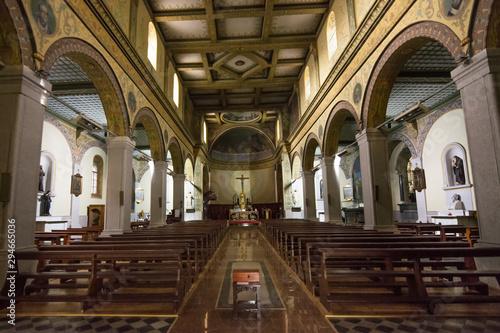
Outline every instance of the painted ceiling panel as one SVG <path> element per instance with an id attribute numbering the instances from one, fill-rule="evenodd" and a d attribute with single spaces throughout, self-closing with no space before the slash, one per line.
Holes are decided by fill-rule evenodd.
<path id="1" fill-rule="evenodd" d="M 280 66 L 276 68 L 275 72 L 275 76 L 279 77 L 290 76 L 297 76 L 299 73 L 301 69 L 301 67 L 297 66 Z"/>
<path id="2" fill-rule="evenodd" d="M 220 106 L 220 100 L 216 99 L 201 99 L 199 100 L 194 100 L 193 102 L 195 106 Z"/>
<path id="3" fill-rule="evenodd" d="M 206 72 L 203 70 L 192 70 L 188 71 L 184 71 L 180 72 L 181 76 L 182 76 L 183 80 L 205 80 L 206 78 Z"/>
<path id="4" fill-rule="evenodd" d="M 208 38 L 208 31 L 207 24 L 206 20 L 191 20 L 187 21 L 174 21 L 160 22 L 159 25 L 162 32 L 167 40 L 190 39 L 197 39 Z"/>
<path id="5" fill-rule="evenodd" d="M 322 15 L 314 14 L 305 14 L 301 15 L 289 15 L 277 16 L 273 17 L 272 28 L 271 35 L 296 34 L 311 34 L 315 33 L 321 20 Z"/>
<path id="6" fill-rule="evenodd" d="M 212 94 L 217 95 L 219 94 L 219 90 L 215 89 L 202 89 L 192 88 L 194 89 L 190 89 L 189 93 L 191 94 L 189 95 L 201 95 Z"/>
<path id="7" fill-rule="evenodd" d="M 226 67 L 230 69 L 234 72 L 240 74 L 242 74 L 253 67 L 257 65 L 256 62 L 243 55 L 239 54 L 234 57 L 227 62 L 226 61 L 225 67 Z"/>
<path id="8" fill-rule="evenodd" d="M 194 63 L 202 63 L 202 58 L 201 54 L 197 53 L 184 53 L 180 54 L 174 54 L 173 57 L 175 61 L 177 64 Z"/>
<path id="9" fill-rule="evenodd" d="M 260 102 L 263 103 L 285 103 L 288 101 L 288 97 L 286 96 L 268 96 L 270 97 L 265 96 L 261 96 L 260 98 Z"/>
<path id="10" fill-rule="evenodd" d="M 217 23 L 217 32 L 219 38 L 244 37 L 260 37 L 261 33 L 262 22 L 262 18 L 258 17 L 247 17 L 243 18 L 228 18 L 216 21 Z"/>
<path id="11" fill-rule="evenodd" d="M 227 101 L 229 105 L 236 105 L 249 104 L 253 103 L 253 98 L 227 98 Z"/>
<path id="12" fill-rule="evenodd" d="M 235 89 L 227 89 L 226 92 L 228 94 L 233 94 L 250 93 L 254 93 L 255 91 L 255 89 L 251 88 L 239 88 Z"/>
<path id="13" fill-rule="evenodd" d="M 250 6 L 263 5 L 265 4 L 265 0 L 214 0 L 214 7 L 233 7 Z"/>
<path id="14" fill-rule="evenodd" d="M 278 55 L 279 59 L 305 59 L 307 55 L 307 48 L 295 48 L 291 49 L 282 49 L 280 50 Z"/>

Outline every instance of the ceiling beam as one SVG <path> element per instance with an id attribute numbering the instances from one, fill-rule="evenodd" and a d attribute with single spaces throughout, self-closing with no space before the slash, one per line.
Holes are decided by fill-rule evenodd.
<path id="1" fill-rule="evenodd" d="M 309 44 L 316 42 L 316 35 L 308 34 L 309 35 L 295 36 L 288 36 L 272 37 L 268 38 L 267 42 L 262 40 L 259 38 L 244 38 L 220 40 L 220 38 L 216 43 L 209 41 L 190 41 L 190 40 L 170 42 L 165 43 L 166 49 L 170 50 L 173 53 L 193 53 L 193 51 L 204 53 L 238 52 L 251 51 L 256 51 L 286 48 L 309 48 Z"/>
<path id="2" fill-rule="evenodd" d="M 208 59 L 206 53 L 203 53 L 201 54 L 203 65 L 208 83 L 210 84 L 213 82 L 209 64 Z"/>
<path id="3" fill-rule="evenodd" d="M 96 88 L 92 82 L 82 82 L 80 83 L 65 83 L 57 84 L 57 83 L 52 85 L 52 92 L 58 95 L 64 95 L 67 91 L 67 93 L 71 93 L 68 91 L 78 90 L 80 94 L 85 94 L 83 93 L 92 94 L 96 94 L 97 92 Z"/>
<path id="4" fill-rule="evenodd" d="M 273 15 L 274 0 L 266 0 L 265 5 L 265 13 L 262 26 L 262 31 L 261 38 L 265 41 L 267 40 L 271 32 L 272 27 Z"/>
<path id="5" fill-rule="evenodd" d="M 247 17 L 265 17 L 268 12 L 272 15 L 277 16 L 292 15 L 315 14 L 323 14 L 327 12 L 328 8 L 328 4 L 296 4 L 274 5 L 269 12 L 266 3 L 266 7 L 258 6 L 239 8 L 235 9 L 223 8 L 214 10 L 212 5 L 212 14 L 214 19 L 242 18 Z M 208 13 L 208 11 L 204 9 L 196 8 L 198 9 L 168 10 L 157 11 L 153 13 L 156 22 L 181 21 L 194 20 L 206 20 Z"/>
<path id="6" fill-rule="evenodd" d="M 256 106 L 260 104 L 261 90 L 261 88 L 257 88 L 255 92 L 254 105 L 256 105 Z"/>
<path id="7" fill-rule="evenodd" d="M 205 7 L 206 11 L 206 20 L 209 34 L 211 42 L 217 42 L 217 32 L 215 20 L 214 16 L 213 1 L 211 0 L 204 0 Z"/>
<path id="8" fill-rule="evenodd" d="M 238 105 L 230 105 L 225 108 L 218 106 L 194 106 L 194 112 L 210 113 L 217 112 L 215 113 L 222 112 L 232 112 L 255 111 L 276 111 L 282 109 L 287 103 L 269 103 L 267 104 L 261 104 L 257 106 L 248 104 Z"/>
<path id="9" fill-rule="evenodd" d="M 236 80 L 220 80 L 210 83 L 203 81 L 184 81 L 183 84 L 185 88 L 195 88 L 218 89 L 226 89 L 249 88 L 262 88 L 266 87 L 293 86 L 294 83 L 299 82 L 297 77 L 281 77 L 279 78 L 274 78 L 273 80 L 263 79 L 248 79 L 243 82 Z"/>
<path id="10" fill-rule="evenodd" d="M 268 76 L 270 80 L 273 80 L 275 75 L 276 67 L 279 61 L 278 59 L 280 50 L 278 49 L 274 50 L 273 51 L 271 65 L 270 69 L 269 76 Z"/>
<path id="11" fill-rule="evenodd" d="M 225 98 L 252 98 L 256 96 L 257 92 L 261 99 L 262 98 L 267 97 L 265 98 L 272 97 L 289 97 L 292 93 L 292 91 L 278 92 L 271 92 L 269 93 L 265 92 L 261 92 L 261 88 L 257 88 L 255 94 L 254 92 L 250 93 L 237 93 L 229 94 L 225 93 Z M 190 99 L 194 101 L 199 100 L 208 100 L 206 99 L 214 100 L 218 100 L 222 99 L 222 95 L 216 94 L 190 94 Z"/>

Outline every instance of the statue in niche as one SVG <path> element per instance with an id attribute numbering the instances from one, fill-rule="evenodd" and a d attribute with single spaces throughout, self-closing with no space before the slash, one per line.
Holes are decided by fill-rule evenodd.
<path id="1" fill-rule="evenodd" d="M 294 207 L 297 207 L 298 199 L 298 190 L 297 192 L 296 188 L 292 194 L 292 202 Z"/>
<path id="2" fill-rule="evenodd" d="M 191 209 L 193 208 L 193 204 L 194 198 L 191 192 L 187 192 L 189 193 L 186 196 L 186 207 L 187 209 Z"/>
<path id="3" fill-rule="evenodd" d="M 50 216 L 50 207 L 51 203 L 50 192 L 49 190 L 42 195 L 41 196 L 39 200 L 40 202 L 40 216 Z"/>
<path id="4" fill-rule="evenodd" d="M 38 190 L 39 192 L 43 192 L 44 190 L 44 185 L 43 185 L 45 173 L 43 170 L 42 164 L 41 166 L 40 164 L 39 181 Z"/>
<path id="5" fill-rule="evenodd" d="M 465 206 L 463 202 L 461 200 L 461 196 L 458 194 L 454 194 L 452 197 L 452 201 L 449 206 L 448 209 L 449 210 L 465 210 Z"/>
<path id="6" fill-rule="evenodd" d="M 455 175 L 455 179 L 456 185 L 464 185 L 465 183 L 465 175 L 464 171 L 463 160 L 459 157 L 455 155 L 452 160 L 452 168 Z"/>

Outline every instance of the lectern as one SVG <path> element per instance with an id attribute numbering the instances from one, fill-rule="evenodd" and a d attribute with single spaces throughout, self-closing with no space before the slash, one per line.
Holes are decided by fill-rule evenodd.
<path id="1" fill-rule="evenodd" d="M 233 315 L 236 320 L 238 316 L 238 311 L 252 311 L 257 313 L 257 317 L 260 321 L 261 317 L 260 292 L 260 275 L 258 269 L 235 269 L 233 272 Z M 245 291 L 250 291 L 255 293 L 255 300 L 238 300 L 238 294 Z"/>

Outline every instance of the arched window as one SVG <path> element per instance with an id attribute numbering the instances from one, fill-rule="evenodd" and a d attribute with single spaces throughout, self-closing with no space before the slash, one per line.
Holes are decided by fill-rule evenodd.
<path id="1" fill-rule="evenodd" d="M 329 58 L 330 60 L 337 49 L 337 39 L 336 24 L 335 15 L 334 11 L 331 11 L 331 12 L 328 19 L 327 31 L 328 47 L 328 52 Z"/>
<path id="2" fill-rule="evenodd" d="M 176 106 L 180 105 L 179 104 L 179 82 L 178 77 L 176 73 L 174 73 L 173 82 L 173 100 Z"/>
<path id="3" fill-rule="evenodd" d="M 203 124 L 203 142 L 206 143 L 207 143 L 207 128 L 206 121 L 204 121 Z"/>
<path id="4" fill-rule="evenodd" d="M 102 198 L 102 194 L 103 174 L 103 160 L 101 156 L 97 155 L 93 158 L 92 172 L 91 195 L 91 197 L 96 198 Z"/>
<path id="5" fill-rule="evenodd" d="M 310 73 L 309 66 L 306 66 L 304 74 L 305 95 L 305 98 L 308 99 L 310 95 L 311 91 L 310 84 Z"/>
<path id="6" fill-rule="evenodd" d="M 148 47 L 147 56 L 154 69 L 156 70 L 157 66 L 157 39 L 156 30 L 153 23 L 149 21 L 148 30 Z"/>

